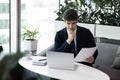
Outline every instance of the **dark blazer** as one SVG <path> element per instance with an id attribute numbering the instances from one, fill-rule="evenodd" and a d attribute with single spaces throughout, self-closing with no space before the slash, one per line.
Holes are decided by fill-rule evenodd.
<path id="1" fill-rule="evenodd" d="M 67 30 L 66 28 L 63 29 L 57 32 L 55 38 L 55 43 L 54 48 L 55 46 L 55 51 L 64 52 L 74 53 L 74 56 L 76 56 L 79 52 L 81 49 L 81 48 L 85 48 L 94 47 L 96 46 L 96 44 L 94 40 L 94 38 L 91 32 L 89 32 L 91 31 L 87 29 L 79 26 L 77 26 L 76 36 L 77 34 L 76 41 L 76 47 L 77 49 L 75 53 L 74 46 L 71 44 L 74 42 L 71 42 L 70 46 L 66 41 L 68 37 Z M 93 56 L 94 56 L 95 60 L 98 54 L 98 51 L 96 49 L 96 51 Z"/>

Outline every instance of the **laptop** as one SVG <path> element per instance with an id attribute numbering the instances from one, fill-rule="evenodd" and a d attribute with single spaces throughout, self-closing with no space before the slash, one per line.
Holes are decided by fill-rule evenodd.
<path id="1" fill-rule="evenodd" d="M 47 66 L 50 68 L 61 69 L 70 70 L 74 70 L 74 54 L 70 53 L 60 52 L 51 51 L 47 51 L 46 53 L 47 57 Z"/>

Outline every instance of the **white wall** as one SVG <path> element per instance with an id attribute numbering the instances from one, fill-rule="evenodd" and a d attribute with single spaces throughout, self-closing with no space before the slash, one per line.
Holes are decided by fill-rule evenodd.
<path id="1" fill-rule="evenodd" d="M 120 27 L 113 26 L 101 25 L 96 25 L 96 36 L 98 37 L 102 37 L 112 39 L 120 40 Z"/>
<path id="2" fill-rule="evenodd" d="M 93 24 L 79 23 L 78 24 L 79 26 L 84 27 L 88 29 L 92 32 L 93 35 L 95 35 L 94 31 L 95 25 Z"/>
<path id="3" fill-rule="evenodd" d="M 64 28 L 65 26 L 65 25 L 64 21 L 56 21 L 54 22 L 55 28 L 55 30 L 56 32 Z"/>
<path id="4" fill-rule="evenodd" d="M 120 40 L 120 27 L 115 26 L 101 25 L 96 25 L 96 26 L 95 28 L 95 24 L 90 24 L 82 23 L 78 23 L 78 25 L 89 29 L 92 33 L 93 35 L 97 37 L 101 37 L 105 38 L 112 39 Z M 58 31 L 65 27 L 64 21 L 55 21 L 55 27 L 56 31 Z"/>
<path id="5" fill-rule="evenodd" d="M 82 27 L 88 28 L 92 33 L 94 36 L 94 26 L 96 25 L 92 24 L 89 24 L 81 23 L 76 24 Z M 55 21 L 55 30 L 58 31 L 64 28 L 65 26 L 65 25 L 64 21 Z"/>

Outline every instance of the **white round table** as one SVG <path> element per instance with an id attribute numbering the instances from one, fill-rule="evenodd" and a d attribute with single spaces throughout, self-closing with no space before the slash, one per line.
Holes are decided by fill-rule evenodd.
<path id="1" fill-rule="evenodd" d="M 46 66 L 42 66 L 34 65 L 32 64 L 32 60 L 28 59 L 29 58 L 25 56 L 23 57 L 19 60 L 19 64 L 26 69 L 30 70 L 31 71 L 39 74 L 42 75 L 58 79 L 67 80 L 110 80 L 110 77 L 108 75 L 101 71 L 95 68 L 87 66 L 82 64 L 78 64 L 76 63 L 75 69 L 74 71 L 70 70 L 64 70 L 58 69 L 48 68 L 46 64 Z"/>

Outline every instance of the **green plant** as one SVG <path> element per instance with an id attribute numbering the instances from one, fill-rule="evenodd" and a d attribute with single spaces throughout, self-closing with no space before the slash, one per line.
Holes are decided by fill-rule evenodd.
<path id="1" fill-rule="evenodd" d="M 65 5 L 61 4 L 60 5 L 60 9 L 56 14 L 59 16 L 55 19 L 58 20 L 64 21 L 63 20 L 63 16 L 64 12 L 68 9 L 72 9 L 70 8 L 77 10 L 79 17 L 78 22 L 87 23 L 95 23 L 96 19 L 94 15 L 95 13 L 95 12 L 90 4 L 89 4 L 84 0 L 76 0 L 74 1 L 70 0 L 66 0 L 64 1 Z M 88 11 L 89 8 L 89 13 Z M 82 9 L 83 8 L 85 9 Z"/>
<path id="2" fill-rule="evenodd" d="M 78 2 L 79 1 L 75 0 L 75 2 L 74 2 L 70 0 L 66 0 L 64 1 L 65 5 L 61 4 L 60 5 L 60 9 L 56 14 L 59 16 L 55 19 L 58 20 L 59 20 L 63 21 L 63 17 L 64 13 L 66 10 L 71 8 L 78 9 L 79 5 L 78 7 Z"/>
<path id="3" fill-rule="evenodd" d="M 95 24 L 97 20 L 98 25 L 99 24 L 105 25 L 120 26 L 120 3 L 119 5 L 120 1 L 118 0 L 74 0 L 76 1 L 70 0 L 64 0 L 64 4 L 60 4 L 59 8 L 60 6 L 60 8 L 58 12 L 56 14 L 59 16 L 55 19 L 58 20 L 63 20 L 63 15 L 67 8 L 68 9 L 72 8 L 78 11 L 78 13 L 79 17 L 78 22 L 83 23 L 90 23 Z M 93 5 L 94 3 L 94 7 Z"/>
<path id="4" fill-rule="evenodd" d="M 24 39 L 29 40 L 33 40 L 37 37 L 39 33 L 38 29 L 32 30 L 27 29 L 24 25 L 23 30 L 24 30 L 22 36 L 23 36 L 23 40 L 26 40 Z"/>
<path id="5" fill-rule="evenodd" d="M 120 26 L 120 7 L 119 9 L 120 5 L 120 3 L 119 5 L 120 1 L 118 0 L 93 0 L 93 1 L 96 5 L 98 12 L 96 12 L 96 17 L 100 24 L 105 25 Z"/>

